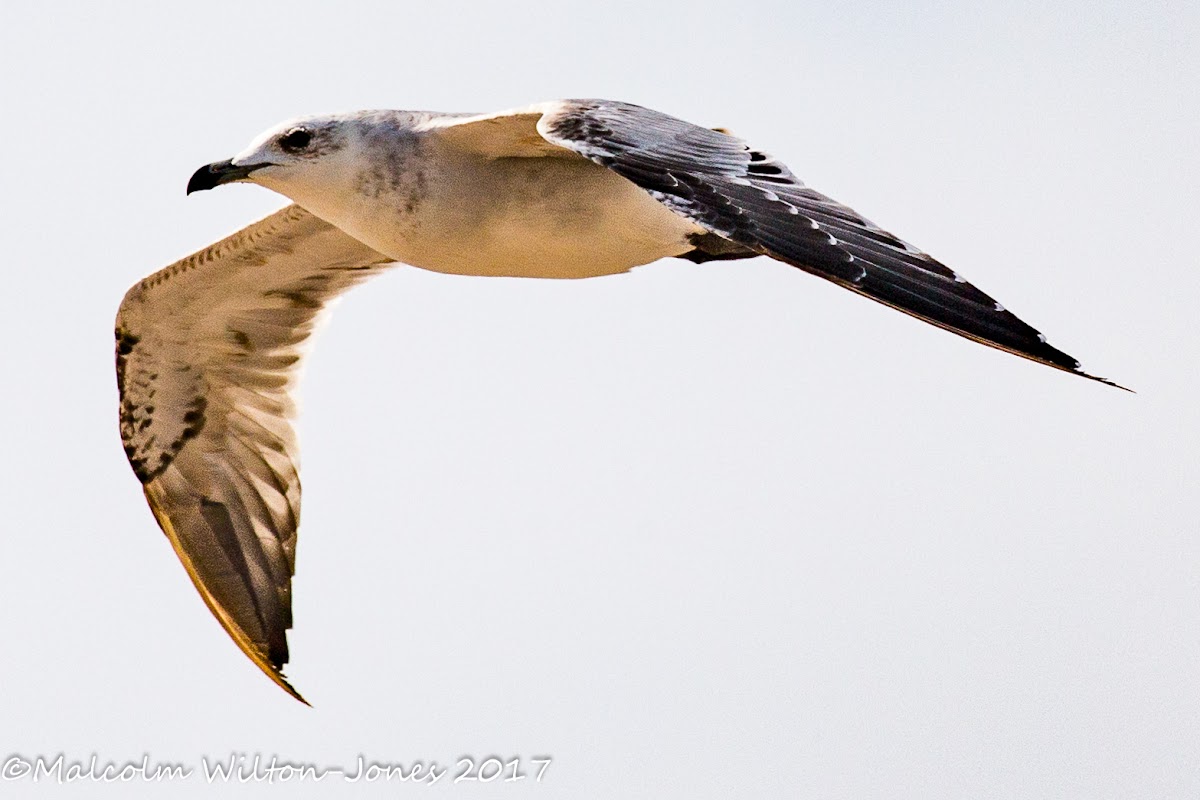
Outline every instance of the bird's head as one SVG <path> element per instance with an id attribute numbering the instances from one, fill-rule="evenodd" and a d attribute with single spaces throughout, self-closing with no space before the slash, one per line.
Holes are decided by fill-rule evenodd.
<path id="1" fill-rule="evenodd" d="M 206 165 L 192 175 L 187 186 L 187 194 L 210 189 L 227 183 L 240 182 L 256 183 L 289 196 L 302 187 L 318 185 L 334 178 L 344 166 L 340 162 L 344 159 L 354 131 L 350 121 L 340 114 L 299 118 L 287 121 L 261 134 L 243 151 L 231 159 Z"/>

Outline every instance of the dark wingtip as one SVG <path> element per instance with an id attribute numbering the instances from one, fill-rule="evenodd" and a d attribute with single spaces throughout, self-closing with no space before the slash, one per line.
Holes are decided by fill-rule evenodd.
<path id="1" fill-rule="evenodd" d="M 1136 390 L 1126 387 L 1106 378 L 1092 375 L 1085 372 L 1078 368 L 1074 373 L 1081 376 L 1116 388 L 1133 394 L 1137 394 Z"/>
<path id="2" fill-rule="evenodd" d="M 260 664 L 259 665 L 272 681 L 274 682 L 290 696 L 304 705 L 311 708 L 312 706 L 292 685 L 283 674 L 279 665 L 272 664 L 273 669 L 269 671 Z"/>
<path id="3" fill-rule="evenodd" d="M 290 693 L 292 697 L 307 707 L 312 708 L 312 704 L 303 697 L 299 692 L 294 689 L 292 689 Z"/>

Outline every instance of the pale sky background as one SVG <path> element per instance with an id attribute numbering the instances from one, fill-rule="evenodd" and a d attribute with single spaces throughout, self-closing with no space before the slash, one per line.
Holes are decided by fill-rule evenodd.
<path id="1" fill-rule="evenodd" d="M 237 752 L 350 769 L 358 755 L 385 762 L 552 755 L 543 783 L 245 786 L 230 796 L 553 798 L 1183 798 L 1200 794 L 1200 599 L 1197 226 L 1200 209 L 1200 9 L 1195 2 L 579 3 L 205 3 L 186 6 L 6 3 L 0 13 L 5 301 L 0 471 L 3 517 L 0 752 L 199 765 Z M 574 95 L 620 98 L 736 132 L 789 164 L 800 177 L 957 269 L 1096 372 L 1139 390 L 1132 395 L 979 347 L 767 259 L 699 265 L 670 260 L 615 277 L 563 283 L 451 277 L 401 267 L 347 296 L 318 340 L 301 389 L 305 496 L 288 675 L 316 707 L 303 708 L 266 680 L 212 620 L 145 505 L 117 437 L 111 329 L 118 302 L 132 282 L 283 205 L 266 189 L 238 186 L 185 198 L 192 170 L 240 151 L 259 131 L 296 114 L 378 107 L 481 112 Z M 0 795 L 26 797 L 195 797 L 212 793 L 199 774 L 171 786 L 0 784 Z"/>

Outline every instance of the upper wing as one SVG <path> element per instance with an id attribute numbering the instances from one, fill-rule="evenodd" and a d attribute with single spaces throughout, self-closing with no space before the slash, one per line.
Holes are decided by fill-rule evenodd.
<path id="1" fill-rule="evenodd" d="M 338 294 L 389 264 L 389 259 L 293 204 L 237 233 L 142 280 L 127 292 L 116 319 L 116 364 L 120 403 L 120 430 L 127 455 L 152 510 L 207 605 L 242 650 L 275 682 L 303 702 L 280 672 L 288 657 L 286 630 L 291 627 L 291 589 L 300 505 L 296 438 L 289 421 L 295 409 L 289 392 L 296 380 L 303 347 L 325 305 Z"/>
<path id="2" fill-rule="evenodd" d="M 741 247 L 785 262 L 930 323 L 979 342 L 1063 370 L 1107 383 L 1112 382 L 1084 373 L 1076 359 L 1048 344 L 1041 334 L 949 268 L 862 217 L 854 211 L 805 186 L 786 166 L 724 131 L 709 129 L 632 104 L 601 100 L 568 100 L 487 116 L 442 119 L 433 123 L 447 140 L 493 157 L 555 155 L 547 143 L 583 156 L 627 178 L 679 214 Z"/>

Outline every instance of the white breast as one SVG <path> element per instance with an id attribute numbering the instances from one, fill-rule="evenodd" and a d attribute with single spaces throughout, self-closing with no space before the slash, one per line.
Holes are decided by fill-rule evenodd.
<path id="1" fill-rule="evenodd" d="M 352 196 L 293 199 L 375 249 L 402 262 L 433 271 L 467 275 L 558 278 L 580 278 L 624 272 L 633 267 L 691 250 L 686 237 L 703 229 L 669 210 L 637 186 L 612 172 L 574 154 L 559 158 L 479 158 L 433 145 L 421 154 L 420 165 L 406 185 L 380 185 L 364 193 L 359 186 Z"/>

